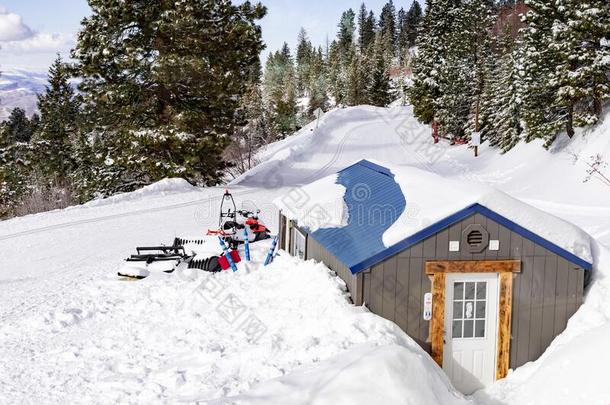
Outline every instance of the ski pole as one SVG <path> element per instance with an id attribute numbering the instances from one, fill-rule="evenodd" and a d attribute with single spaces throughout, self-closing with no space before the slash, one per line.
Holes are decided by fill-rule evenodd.
<path id="1" fill-rule="evenodd" d="M 245 255 L 246 261 L 250 262 L 250 255 L 249 240 L 248 235 L 247 228 L 244 228 L 244 237 L 245 251 Z"/>
<path id="2" fill-rule="evenodd" d="M 272 244 L 267 255 L 265 260 L 264 265 L 265 266 L 269 265 L 273 260 L 273 254 L 278 242 L 278 236 L 276 236 L 273 240 Z"/>
<path id="3" fill-rule="evenodd" d="M 232 258 L 229 250 L 223 239 L 219 236 L 220 245 L 223 250 L 225 256 L 233 272 L 237 272 L 237 268 Z"/>

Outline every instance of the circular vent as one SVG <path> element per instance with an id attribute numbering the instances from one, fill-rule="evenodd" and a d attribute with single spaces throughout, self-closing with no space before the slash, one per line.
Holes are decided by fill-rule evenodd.
<path id="1" fill-rule="evenodd" d="M 482 253 L 486 248 L 489 242 L 489 234 L 485 228 L 480 224 L 469 224 L 463 231 L 461 238 L 462 244 L 466 249 L 470 253 L 475 254 Z"/>
<path id="2" fill-rule="evenodd" d="M 467 236 L 467 241 L 468 245 L 475 246 L 476 246 L 480 245 L 483 241 L 483 235 L 480 231 L 476 230 L 472 230 Z"/>

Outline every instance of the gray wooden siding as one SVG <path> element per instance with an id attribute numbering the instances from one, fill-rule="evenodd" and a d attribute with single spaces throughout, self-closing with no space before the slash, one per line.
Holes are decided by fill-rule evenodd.
<path id="1" fill-rule="evenodd" d="M 565 329 L 568 320 L 582 304 L 584 284 L 584 270 L 494 221 L 478 213 L 445 229 L 431 237 L 357 275 L 352 275 L 351 271 L 311 237 L 307 237 L 306 258 L 323 262 L 345 281 L 353 302 L 357 305 L 365 304 L 374 313 L 393 321 L 426 350 L 430 351 L 429 323 L 422 318 L 424 293 L 431 291 L 431 282 L 424 270 L 425 262 L 431 260 L 495 260 L 518 259 L 522 261 L 522 273 L 514 275 L 510 363 L 511 368 L 515 368 L 539 357 L 555 337 Z M 462 233 L 467 226 L 476 223 L 484 226 L 490 235 L 490 240 L 500 240 L 499 251 L 487 251 L 477 254 L 469 254 L 462 245 L 459 252 L 448 252 L 449 241 L 455 240 L 462 241 Z"/>
<path id="2" fill-rule="evenodd" d="M 348 283 L 356 302 L 364 302 L 372 312 L 393 321 L 422 346 L 426 350 L 430 349 L 429 322 L 423 320 L 422 311 L 424 293 L 431 291 L 431 283 L 424 270 L 425 262 L 431 260 L 495 260 L 518 259 L 522 260 L 522 273 L 514 275 L 511 342 L 511 368 L 515 368 L 539 357 L 555 337 L 565 329 L 568 320 L 576 311 L 582 302 L 584 279 L 584 270 L 529 240 L 524 238 L 501 225 L 479 214 L 475 214 L 402 252 L 374 266 L 361 274 L 361 287 L 358 291 L 356 279 L 350 272 L 347 278 L 337 272 Z M 449 240 L 462 240 L 462 232 L 469 224 L 482 224 L 490 234 L 490 240 L 500 240 L 499 251 L 487 251 L 477 254 L 470 254 L 461 246 L 460 252 L 448 252 Z M 349 279 L 353 279 L 354 287 L 350 287 Z M 322 253 L 316 253 L 316 257 L 323 257 Z M 323 249 L 318 245 L 316 249 Z"/>
<path id="3" fill-rule="evenodd" d="M 308 235 L 306 245 L 306 258 L 316 260 L 322 262 L 337 274 L 341 279 L 345 281 L 353 302 L 357 305 L 361 305 L 363 303 L 357 299 L 360 295 L 360 292 L 358 276 L 352 274 L 350 270 L 333 255 L 320 245 L 315 239 Z"/>

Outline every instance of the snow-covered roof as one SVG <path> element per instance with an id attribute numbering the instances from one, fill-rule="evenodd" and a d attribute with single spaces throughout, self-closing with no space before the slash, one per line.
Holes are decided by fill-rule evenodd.
<path id="1" fill-rule="evenodd" d="M 338 173 L 292 191 L 274 202 L 288 218 L 294 220 L 356 274 L 460 221 L 476 213 L 483 215 L 560 256 L 586 269 L 592 269 L 591 238 L 586 232 L 572 224 L 538 209 L 491 187 L 466 181 L 449 180 L 432 173 L 409 166 L 392 166 L 366 160 L 362 160 L 342 170 Z"/>

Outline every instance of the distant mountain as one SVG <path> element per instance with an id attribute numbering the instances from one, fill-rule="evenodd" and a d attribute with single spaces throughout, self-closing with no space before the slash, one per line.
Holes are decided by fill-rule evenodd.
<path id="1" fill-rule="evenodd" d="M 47 73 L 32 72 L 18 69 L 9 69 L 7 70 L 0 70 L 0 122 L 6 119 L 9 115 L 11 110 L 16 107 L 23 108 L 29 116 L 37 111 L 37 94 L 43 92 L 47 83 Z"/>

